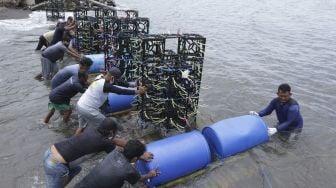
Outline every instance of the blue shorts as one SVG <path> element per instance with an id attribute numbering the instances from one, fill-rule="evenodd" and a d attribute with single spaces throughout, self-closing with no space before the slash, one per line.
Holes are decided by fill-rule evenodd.
<path id="1" fill-rule="evenodd" d="M 44 168 L 46 176 L 46 187 L 49 188 L 61 188 L 65 187 L 65 183 L 69 183 L 65 181 L 69 181 L 82 170 L 80 166 L 76 166 L 69 168 L 67 164 L 65 164 L 61 163 L 54 159 L 51 152 L 49 147 L 49 149 L 45 152 L 44 157 Z"/>

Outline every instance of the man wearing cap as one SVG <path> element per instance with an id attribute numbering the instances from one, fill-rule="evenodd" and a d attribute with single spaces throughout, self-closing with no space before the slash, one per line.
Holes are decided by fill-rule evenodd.
<path id="1" fill-rule="evenodd" d="M 82 56 L 81 54 L 78 54 L 78 52 L 72 49 L 68 48 L 69 40 L 70 42 L 70 37 L 65 33 L 63 36 L 62 41 L 60 41 L 54 45 L 51 46 L 42 52 L 41 57 L 41 66 L 42 70 L 41 73 L 36 76 L 35 75 L 35 79 L 40 80 L 48 80 L 52 78 L 54 74 L 58 72 L 58 67 L 56 61 L 62 58 L 63 58 L 65 52 L 67 53 L 78 60 L 80 60 Z"/>
<path id="2" fill-rule="evenodd" d="M 98 110 L 104 103 L 107 99 L 109 93 L 114 93 L 126 95 L 142 94 L 146 92 L 147 88 L 139 86 L 139 90 L 134 90 L 124 89 L 116 86 L 115 84 L 121 75 L 121 73 L 119 69 L 113 66 L 106 74 L 104 77 L 93 82 L 83 95 L 80 98 L 77 104 L 78 117 L 79 121 L 79 126 L 76 131 L 76 135 L 80 134 L 85 128 L 88 124 L 94 126 L 98 126 L 106 117 Z M 128 87 L 132 85 L 121 85 Z"/>
<path id="3" fill-rule="evenodd" d="M 128 143 L 123 139 L 114 137 L 116 135 L 116 131 L 122 129 L 122 126 L 118 124 L 115 118 L 105 118 L 99 127 L 91 127 L 84 133 L 80 135 L 72 137 L 66 140 L 54 144 L 45 152 L 44 157 L 44 168 L 46 176 L 46 187 L 49 188 L 60 187 L 64 187 L 70 182 L 72 178 L 80 172 L 81 167 L 70 163 L 85 155 L 99 152 L 104 151 L 108 153 L 115 149 L 115 145 L 123 147 Z M 139 158 L 143 160 L 148 161 L 153 160 L 153 154 L 146 152 Z M 113 138 L 109 138 L 110 135 Z"/>
<path id="4" fill-rule="evenodd" d="M 62 19 L 58 20 L 55 31 L 53 37 L 52 42 L 51 40 L 50 45 L 56 44 L 58 42 L 62 40 L 62 37 L 65 31 L 69 31 L 74 29 L 76 28 L 76 24 L 72 16 L 69 16 L 66 21 Z"/>
<path id="5" fill-rule="evenodd" d="M 80 61 L 79 64 L 70 65 L 65 67 L 59 71 L 55 74 L 51 81 L 51 88 L 53 89 L 60 85 L 66 81 L 71 77 L 73 76 L 77 77 L 79 75 L 77 75 L 79 71 L 88 73 L 88 71 L 93 63 L 91 59 L 84 56 Z"/>

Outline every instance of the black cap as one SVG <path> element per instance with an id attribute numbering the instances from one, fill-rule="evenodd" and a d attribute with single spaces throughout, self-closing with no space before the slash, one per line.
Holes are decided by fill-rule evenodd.
<path id="1" fill-rule="evenodd" d="M 109 74 L 113 76 L 117 79 L 121 76 L 121 72 L 119 68 L 115 67 L 114 67 L 110 68 L 110 70 L 108 72 Z"/>
<path id="2" fill-rule="evenodd" d="M 93 63 L 93 61 L 89 58 L 84 56 L 80 61 L 81 66 L 82 65 L 85 65 L 90 67 Z"/>

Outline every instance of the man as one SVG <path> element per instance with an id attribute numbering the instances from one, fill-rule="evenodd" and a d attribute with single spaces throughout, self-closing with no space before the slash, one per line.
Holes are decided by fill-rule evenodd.
<path id="1" fill-rule="evenodd" d="M 76 74 L 79 76 L 73 76 L 71 77 L 65 82 L 52 90 L 49 96 L 50 101 L 49 101 L 48 105 L 49 111 L 43 122 L 46 124 L 49 123 L 50 118 L 52 117 L 55 111 L 55 110 L 64 112 L 63 113 L 63 120 L 66 124 L 69 120 L 70 116 L 72 112 L 71 108 L 70 103 L 71 98 L 77 94 L 78 92 L 83 93 L 84 93 L 86 89 L 85 88 L 87 81 L 88 77 L 87 73 L 83 71 L 80 71 Z"/>
<path id="2" fill-rule="evenodd" d="M 292 93 L 291 92 L 291 88 L 288 84 L 284 83 L 285 84 L 281 84 L 278 88 L 278 92 L 277 93 L 278 97 L 273 99 L 267 107 L 258 113 L 254 111 L 250 111 L 251 116 L 252 115 L 257 115 L 261 117 L 269 115 L 275 110 L 276 112 L 277 118 L 279 122 L 277 124 L 276 128 L 269 128 L 268 132 L 270 136 L 278 132 L 286 133 L 291 132 L 299 132 L 302 130 L 303 126 L 303 119 L 300 113 L 300 109 L 299 105 L 295 99 L 291 98 Z"/>
<path id="3" fill-rule="evenodd" d="M 65 52 L 66 52 L 78 60 L 82 59 L 80 54 L 79 54 L 73 49 L 68 48 L 69 40 L 70 42 L 70 38 L 66 33 L 63 37 L 62 41 L 59 42 L 49 47 L 45 50 L 42 53 L 41 58 L 41 62 L 42 72 L 36 76 L 35 75 L 35 79 L 40 80 L 47 80 L 52 78 L 54 74 L 58 71 L 58 67 L 56 61 L 62 58 L 63 58 Z"/>
<path id="4" fill-rule="evenodd" d="M 62 40 L 63 34 L 64 36 L 65 31 L 69 31 L 74 29 L 76 28 L 76 24 L 72 16 L 69 16 L 66 22 L 62 19 L 59 20 L 56 26 L 56 27 L 52 41 L 51 40 L 50 45 L 53 45 Z"/>
<path id="5" fill-rule="evenodd" d="M 126 146 L 126 141 L 120 138 L 115 138 L 114 136 L 117 130 L 121 130 L 122 126 L 119 125 L 114 118 L 106 118 L 99 127 L 91 127 L 81 135 L 75 136 L 61 142 L 57 143 L 53 145 L 45 152 L 44 159 L 44 168 L 46 175 L 46 188 L 55 188 L 53 187 L 61 188 L 66 186 L 70 182 L 72 178 L 80 172 L 81 168 L 78 166 L 74 166 L 71 162 L 83 156 L 89 154 L 104 151 L 108 153 L 109 152 L 115 149 L 115 145 L 122 147 Z M 146 152 L 140 158 L 143 160 L 150 161 L 153 157 L 152 153 Z M 113 138 L 109 138 L 112 133 Z"/>
<path id="6" fill-rule="evenodd" d="M 87 73 L 93 63 L 91 59 L 86 57 L 84 57 L 80 60 L 79 64 L 70 65 L 65 67 L 59 71 L 55 74 L 51 81 L 51 88 L 53 89 L 63 83 L 71 77 L 73 76 L 77 76 L 77 73 L 80 71 L 86 72 Z"/>
<path id="7" fill-rule="evenodd" d="M 53 31 L 49 31 L 40 36 L 38 44 L 35 50 L 42 50 L 40 49 L 44 46 L 47 48 L 51 42 L 53 38 L 54 34 L 54 29 Z"/>
<path id="8" fill-rule="evenodd" d="M 126 181 L 133 185 L 139 180 L 145 180 L 149 178 L 157 176 L 159 173 L 155 170 L 151 170 L 148 174 L 141 176 L 139 173 L 131 164 L 138 160 L 140 156 L 144 153 L 146 149 L 144 144 L 143 144 L 138 140 L 129 140 L 125 146 L 123 152 L 117 151 L 119 150 L 114 150 L 108 154 L 106 158 L 99 164 L 86 176 L 79 183 L 75 185 L 75 188 L 118 188 L 122 187 L 125 181 Z"/>
<path id="9" fill-rule="evenodd" d="M 76 135 L 80 134 L 85 128 L 87 124 L 97 126 L 105 119 L 105 116 L 98 110 L 104 103 L 107 99 L 109 93 L 114 93 L 126 95 L 142 94 L 146 92 L 147 89 L 144 87 L 139 87 L 139 90 L 133 90 L 123 89 L 114 85 L 116 80 L 118 80 L 121 75 L 121 73 L 119 69 L 113 66 L 106 74 L 104 77 L 93 82 L 84 94 L 80 98 L 77 104 L 78 117 L 79 121 L 79 126 L 76 131 Z M 132 85 L 121 85 L 127 87 Z"/>

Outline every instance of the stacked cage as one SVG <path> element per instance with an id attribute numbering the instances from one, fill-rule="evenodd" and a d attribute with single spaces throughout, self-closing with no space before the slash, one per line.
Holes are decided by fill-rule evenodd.
<path id="1" fill-rule="evenodd" d="M 138 50 L 140 49 L 139 45 L 141 45 L 141 39 L 138 37 L 145 35 L 149 33 L 149 18 L 142 18 L 138 17 L 132 19 L 128 18 L 124 18 L 118 19 L 120 24 L 119 23 L 120 28 L 119 32 L 114 36 L 115 51 L 115 56 L 118 62 L 118 66 L 124 74 L 124 78 L 128 81 L 133 81 L 140 77 L 139 70 L 140 70 L 141 58 L 139 58 L 141 55 Z"/>
<path id="2" fill-rule="evenodd" d="M 52 21 L 54 21 L 60 19 L 65 19 L 64 3 L 63 0 L 48 0 L 48 1 L 46 5 L 46 14 L 47 20 Z"/>
<path id="3" fill-rule="evenodd" d="M 142 123 L 151 124 L 167 130 L 172 129 L 176 129 L 181 132 L 191 129 L 191 124 L 195 121 L 198 103 L 205 46 L 206 39 L 200 35 L 190 34 L 182 35 L 150 35 L 142 37 L 142 41 L 140 53 L 142 60 L 142 70 L 140 71 L 142 75 L 142 83 L 148 87 L 149 91 L 139 99 L 140 113 L 139 113 Z M 176 40 L 177 48 L 176 53 L 174 50 L 166 49 L 168 45 L 166 40 L 170 39 Z"/>
<path id="4" fill-rule="evenodd" d="M 135 10 L 116 10 L 100 8 L 89 9 L 85 8 L 76 8 L 74 15 L 78 23 L 77 32 L 77 50 L 82 53 L 86 54 L 99 53 L 104 53 L 105 61 L 105 68 L 107 71 L 110 67 L 117 66 L 124 72 L 131 64 L 133 59 L 131 52 L 130 40 L 141 34 L 149 34 L 149 18 L 142 18 L 138 17 L 138 12 Z M 133 74 L 125 73 L 127 80 L 134 80 L 135 78 Z M 92 16 L 88 15 L 91 13 Z"/>
<path id="5" fill-rule="evenodd" d="M 109 21 L 115 18 L 116 14 L 115 10 L 107 9 L 95 8 L 91 9 L 85 8 L 76 8 L 74 14 L 75 18 L 77 21 L 76 37 L 77 43 L 77 50 L 82 53 L 86 54 L 97 53 L 102 53 L 106 47 L 104 46 L 108 44 L 106 41 L 111 37 L 108 32 L 105 32 L 105 24 L 106 26 L 105 20 Z"/>
<path id="6" fill-rule="evenodd" d="M 205 44 L 206 40 L 203 36 L 195 34 L 177 34 L 173 35 L 167 34 L 149 34 L 149 19 L 138 17 L 138 12 L 133 10 L 128 10 L 94 9 L 94 16 L 88 16 L 90 10 L 81 8 L 76 11 L 75 16 L 77 21 L 79 22 L 77 31 L 79 51 L 86 53 L 98 53 L 104 51 L 105 63 L 105 71 L 112 67 L 119 67 L 125 81 L 137 81 L 149 88 L 147 93 L 138 98 L 138 102 L 140 122 L 162 128 L 166 130 L 172 129 L 176 129 L 182 132 L 186 130 L 191 129 L 196 118 L 204 57 Z M 100 32 L 92 32 L 97 28 Z M 173 46 L 168 42 L 173 41 Z"/>

